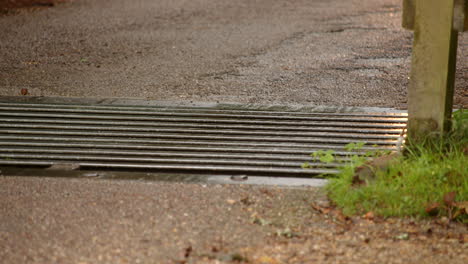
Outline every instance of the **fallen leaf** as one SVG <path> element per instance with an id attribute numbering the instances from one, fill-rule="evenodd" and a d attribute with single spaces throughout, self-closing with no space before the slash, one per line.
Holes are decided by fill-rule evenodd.
<path id="1" fill-rule="evenodd" d="M 462 243 L 468 243 L 468 234 L 460 234 L 459 237 L 459 242 Z"/>
<path id="2" fill-rule="evenodd" d="M 458 208 L 459 210 L 464 211 L 464 214 L 468 214 L 468 201 L 464 201 L 460 202 L 456 202 L 454 203 L 454 207 Z"/>
<path id="3" fill-rule="evenodd" d="M 446 206 L 450 206 L 450 207 L 454 205 L 456 194 L 456 192 L 452 191 L 453 192 L 449 192 L 444 195 L 443 199 Z"/>
<path id="4" fill-rule="evenodd" d="M 184 252 L 184 257 L 187 258 L 189 257 L 193 249 L 192 246 L 190 246 L 186 248 Z"/>
<path id="5" fill-rule="evenodd" d="M 447 217 L 441 217 L 441 218 L 436 220 L 436 223 L 442 226 L 447 227 L 450 223 L 450 219 Z"/>
<path id="6" fill-rule="evenodd" d="M 274 195 L 271 191 L 265 188 L 261 188 L 263 189 L 260 189 L 260 192 L 267 195 L 271 197 L 275 196 Z"/>
<path id="7" fill-rule="evenodd" d="M 22 88 L 21 91 L 21 95 L 27 95 L 28 93 L 28 89 L 24 88 Z"/>
<path id="8" fill-rule="evenodd" d="M 429 215 L 433 216 L 438 214 L 440 208 L 440 204 L 438 203 L 432 203 L 428 205 L 427 205 L 425 209 L 425 212 Z"/>
<path id="9" fill-rule="evenodd" d="M 367 219 L 368 220 L 373 220 L 375 216 L 373 212 L 371 211 L 369 212 L 364 215 L 363 214 L 363 218 Z"/>
<path id="10" fill-rule="evenodd" d="M 327 207 L 323 207 L 313 203 L 311 205 L 313 209 L 323 214 L 326 214 L 330 213 L 331 209 Z"/>
<path id="11" fill-rule="evenodd" d="M 332 216 L 335 221 L 338 221 L 342 223 L 347 224 L 351 221 L 351 218 L 348 216 L 344 215 L 342 211 L 340 210 L 334 210 Z"/>
<path id="12" fill-rule="evenodd" d="M 453 205 L 454 212 L 453 213 L 451 216 L 451 219 L 455 219 L 459 217 L 462 217 L 468 215 L 468 201 L 463 201 L 465 202 L 454 202 Z"/>
<path id="13" fill-rule="evenodd" d="M 275 264 L 279 262 L 271 257 L 267 256 L 263 256 L 259 258 L 255 261 L 255 263 L 262 264 Z"/>
<path id="14" fill-rule="evenodd" d="M 433 232 L 432 228 L 428 228 L 426 231 L 426 232 L 428 235 L 432 235 L 433 233 Z"/>
<path id="15" fill-rule="evenodd" d="M 220 251 L 220 249 L 216 246 L 212 246 L 211 251 L 215 253 Z"/>
<path id="16" fill-rule="evenodd" d="M 248 196 L 246 197 L 245 197 L 241 199 L 240 200 L 241 203 L 248 206 L 249 205 L 255 204 L 254 203 L 254 202 L 250 200 Z"/>
<path id="17" fill-rule="evenodd" d="M 417 234 L 419 233 L 419 229 L 416 227 L 411 227 L 407 229 L 406 228 L 406 232 L 410 234 Z"/>

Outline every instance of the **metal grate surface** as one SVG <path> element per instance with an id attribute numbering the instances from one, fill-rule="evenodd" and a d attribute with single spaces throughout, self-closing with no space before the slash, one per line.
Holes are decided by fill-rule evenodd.
<path id="1" fill-rule="evenodd" d="M 332 149 L 345 160 L 348 154 L 343 147 L 349 142 L 366 142 L 363 152 L 370 149 L 395 149 L 398 138 L 406 124 L 406 114 L 397 112 L 390 113 L 378 112 L 371 113 L 357 112 L 318 112 L 314 110 L 281 110 L 265 107 L 227 107 L 223 105 L 198 106 L 136 105 L 122 105 L 114 103 L 37 102 L 0 99 L 0 166 L 33 166 L 46 167 L 59 163 L 73 164 L 82 169 L 145 170 L 159 172 L 186 172 L 259 175 L 307 176 L 325 173 L 336 173 L 338 164 L 326 164 L 311 161 L 310 155 L 313 151 Z M 308 162 L 315 168 L 301 169 L 303 162 Z"/>

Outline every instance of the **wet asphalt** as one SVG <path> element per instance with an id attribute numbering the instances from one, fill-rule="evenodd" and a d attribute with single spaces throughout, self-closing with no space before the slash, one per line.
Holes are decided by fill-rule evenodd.
<path id="1" fill-rule="evenodd" d="M 83 0 L 73 1 L 48 9 L 32 13 L 0 17 L 0 95 L 20 95 L 21 89 L 27 88 L 30 96 L 114 97 L 185 101 L 298 104 L 308 105 L 406 107 L 406 96 L 412 39 L 412 33 L 401 28 L 401 0 L 360 1 L 298 0 L 242 0 L 238 1 L 222 0 L 163 0 L 159 1 L 143 0 L 130 1 L 126 0 L 100 1 Z M 466 37 L 460 36 L 456 104 L 465 104 L 468 87 L 468 49 Z"/>

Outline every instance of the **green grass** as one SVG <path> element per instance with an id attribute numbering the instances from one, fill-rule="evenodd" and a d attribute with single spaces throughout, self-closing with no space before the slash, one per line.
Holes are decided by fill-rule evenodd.
<path id="1" fill-rule="evenodd" d="M 372 211 L 374 214 L 386 217 L 393 216 L 427 216 L 426 208 L 429 204 L 440 203 L 439 215 L 452 214 L 454 209 L 448 209 L 444 204 L 444 195 L 450 192 L 456 192 L 455 201 L 459 202 L 468 201 L 468 157 L 466 153 L 468 146 L 468 111 L 460 111 L 454 114 L 453 131 L 446 136 L 427 139 L 424 143 L 417 145 L 411 145 L 406 148 L 405 155 L 400 157 L 384 171 L 377 171 L 375 179 L 363 185 L 353 187 L 352 182 L 356 167 L 360 165 L 359 162 L 347 165 L 336 178 L 332 178 L 326 188 L 329 197 L 346 215 L 361 214 Z M 466 220 L 466 214 L 461 216 Z"/>

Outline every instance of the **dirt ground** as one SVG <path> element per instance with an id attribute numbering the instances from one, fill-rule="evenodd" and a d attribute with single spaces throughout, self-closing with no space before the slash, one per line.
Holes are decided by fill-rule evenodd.
<path id="1" fill-rule="evenodd" d="M 407 263 L 442 263 L 465 264 L 468 259 L 468 232 L 466 226 L 453 223 L 449 224 L 443 219 L 420 221 L 409 219 L 377 219 L 358 217 L 347 219 L 336 211 L 328 209 L 326 199 L 318 188 L 293 189 L 242 185 L 213 185 L 178 183 L 69 179 L 0 177 L 0 263 L 170 263 Z"/>
<path id="2" fill-rule="evenodd" d="M 1 13 L 0 18 L 0 95 L 20 95 L 22 89 L 28 89 L 28 96 L 115 97 L 189 101 L 400 107 L 406 108 L 406 91 L 412 34 L 400 28 L 401 0 L 255 0 L 190 0 L 112 0 L 72 0 L 53 5 L 47 4 L 27 8 L 19 6 L 20 0 L 0 0 Z M 6 177 L 0 175 L 0 263 L 179 263 L 453 263 L 468 263 L 468 230 L 466 225 L 450 223 L 445 219 L 384 219 L 365 217 L 345 218 L 330 206 L 319 188 L 298 189 L 239 185 L 199 184 L 54 178 Z M 457 106 L 466 106 L 468 83 L 468 37 L 460 35 L 456 96 Z"/>

